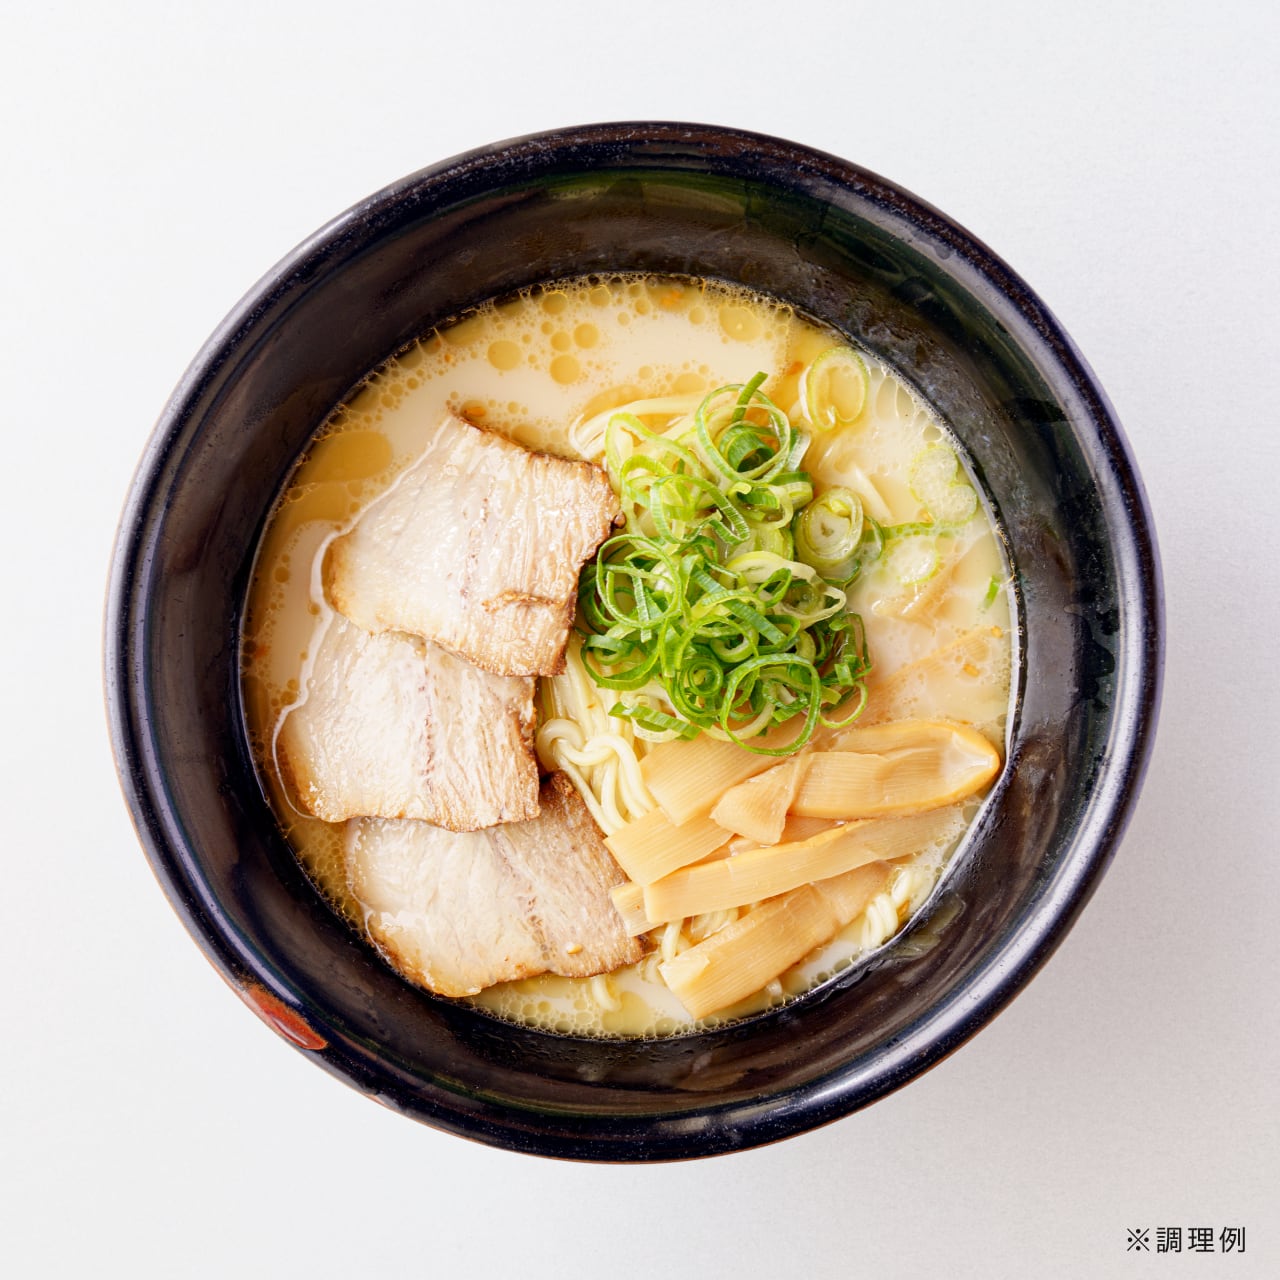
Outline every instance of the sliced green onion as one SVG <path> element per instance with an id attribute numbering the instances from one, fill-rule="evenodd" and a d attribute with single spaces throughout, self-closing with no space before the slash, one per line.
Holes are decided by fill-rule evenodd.
<path id="1" fill-rule="evenodd" d="M 612 716 L 630 718 L 638 728 L 646 730 L 652 734 L 668 735 L 672 738 L 688 739 L 698 736 L 699 730 L 697 726 L 649 705 L 639 703 L 632 705 L 618 703 L 608 712 Z"/>
<path id="2" fill-rule="evenodd" d="M 866 400 L 868 377 L 865 362 L 857 352 L 847 346 L 835 346 L 821 353 L 806 370 L 801 382 L 801 400 L 805 415 L 816 431 L 822 432 L 852 424 L 861 415 Z"/>
<path id="3" fill-rule="evenodd" d="M 767 481 L 781 471 L 789 469 L 798 434 L 787 417 L 759 388 L 764 379 L 764 374 L 757 374 L 748 384 L 732 384 L 718 389 L 706 397 L 695 413 L 694 422 L 700 457 L 709 470 L 728 481 Z M 756 420 L 747 416 L 749 411 L 756 412 Z"/>
<path id="4" fill-rule="evenodd" d="M 773 479 L 770 486 L 784 502 L 788 502 L 797 510 L 812 502 L 814 495 L 814 489 L 811 477 L 804 471 L 792 471 L 780 474 Z"/>
<path id="5" fill-rule="evenodd" d="M 726 567 L 745 581 L 758 585 L 765 582 L 777 574 L 784 573 L 790 577 L 799 577 L 808 581 L 817 575 L 817 570 L 811 565 L 796 561 L 768 551 L 754 551 L 736 556 L 727 563 Z"/>
<path id="6" fill-rule="evenodd" d="M 966 523 L 977 511 L 977 497 L 962 470 L 955 452 L 946 444 L 934 444 L 925 448 L 912 460 L 909 476 L 909 484 L 912 492 L 925 508 L 935 523 L 957 526 Z"/>
<path id="7" fill-rule="evenodd" d="M 771 525 L 764 525 L 748 520 L 748 536 L 734 548 L 735 555 L 755 551 L 768 552 L 786 560 L 794 559 L 794 542 L 790 529 Z"/>
<path id="8" fill-rule="evenodd" d="M 835 487 L 824 492 L 807 505 L 797 518 L 794 533 L 797 556 L 834 583 L 849 582 L 860 568 L 858 554 L 863 534 L 863 512 L 861 500 L 847 488 Z"/>
<path id="9" fill-rule="evenodd" d="M 580 577 L 578 618 L 585 669 L 596 683 L 621 695 L 609 714 L 630 719 L 638 734 L 663 740 L 706 731 L 761 751 L 750 740 L 787 721 L 799 720 L 801 726 L 790 745 L 766 753 L 787 755 L 805 744 L 818 724 L 840 711 L 843 724 L 865 704 L 865 679 L 870 667 L 860 618 L 848 613 L 845 591 L 813 556 L 797 558 L 797 528 L 806 523 L 811 546 L 832 543 L 837 522 L 861 560 L 880 555 L 883 536 L 868 537 L 857 497 L 833 490 L 816 514 L 811 476 L 800 467 L 809 440 L 762 391 L 764 375 L 717 389 L 701 401 L 693 415 L 656 432 L 625 408 L 612 413 L 605 429 L 605 463 L 626 515 L 626 530 L 606 540 Z"/>
<path id="10" fill-rule="evenodd" d="M 882 556 L 886 540 L 884 527 L 872 517 L 866 514 L 864 509 L 864 527 L 859 554 L 860 565 L 865 566 L 875 562 Z"/>
<path id="11" fill-rule="evenodd" d="M 781 756 L 793 753 L 797 748 L 794 742 L 784 747 L 771 749 L 752 745 L 747 739 L 755 734 L 743 733 L 741 737 L 734 722 L 746 731 L 762 723 L 766 726 L 784 722 L 802 713 L 806 718 L 797 739 L 804 743 L 811 737 L 821 712 L 822 690 L 821 679 L 812 663 L 798 657 L 785 658 L 768 654 L 737 665 L 728 679 L 719 726 L 731 740 L 760 754 Z M 783 710 L 783 716 L 776 715 L 779 708 Z"/>
<path id="12" fill-rule="evenodd" d="M 888 571 L 903 586 L 913 586 L 925 582 L 937 572 L 940 565 L 940 559 L 937 538 L 915 533 L 911 536 L 895 539 L 886 553 L 885 560 Z"/>

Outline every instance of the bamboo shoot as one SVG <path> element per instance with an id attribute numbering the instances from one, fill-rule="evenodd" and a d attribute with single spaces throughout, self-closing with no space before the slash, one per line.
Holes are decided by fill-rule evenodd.
<path id="1" fill-rule="evenodd" d="M 806 768 L 809 756 L 789 759 L 744 782 L 730 788 L 722 795 L 711 810 L 711 820 L 727 832 L 749 837 L 760 845 L 774 845 L 781 839 L 787 816 Z"/>
<path id="2" fill-rule="evenodd" d="M 690 741 L 659 744 L 646 755 L 641 764 L 642 774 L 651 794 L 674 824 L 683 824 L 693 817 L 706 814 L 726 790 L 777 765 L 777 757 L 760 754 L 703 733 Z M 795 738 L 796 724 L 788 721 L 756 740 L 760 746 L 777 749 Z"/>
<path id="3" fill-rule="evenodd" d="M 757 849 L 677 871 L 644 888 L 644 912 L 650 921 L 656 923 L 764 901 L 810 882 L 842 874 L 873 861 L 888 861 L 912 855 L 959 833 L 963 821 L 957 810 L 951 808 L 913 816 L 865 821 L 832 828 L 801 842 Z"/>
<path id="4" fill-rule="evenodd" d="M 831 880 L 808 885 L 762 904 L 722 930 L 659 966 L 663 978 L 693 1017 L 704 1017 L 745 999 L 826 942 L 861 913 L 887 883 L 889 869 L 884 863 L 873 863 Z"/>
<path id="5" fill-rule="evenodd" d="M 831 820 L 799 817 L 793 815 L 788 815 L 781 834 L 781 842 L 796 843 L 806 840 L 822 831 L 829 830 L 834 824 Z M 746 837 L 739 836 L 730 841 L 724 851 L 726 855 L 731 856 L 759 847 L 759 843 Z"/>
<path id="6" fill-rule="evenodd" d="M 957 802 L 983 789 L 999 771 L 1000 755 L 983 735 L 966 725 L 941 721 L 899 721 L 869 728 L 845 731 L 832 744 L 838 749 L 812 754 L 790 810 L 798 816 L 839 819 L 879 817 L 925 811 Z"/>
<path id="7" fill-rule="evenodd" d="M 658 966 L 663 978 L 693 1017 L 701 1017 L 741 1000 L 802 959 L 807 953 L 833 936 L 840 926 L 831 903 L 812 886 L 805 887 L 763 904 L 721 931 Z"/>
<path id="8" fill-rule="evenodd" d="M 678 826 L 672 823 L 662 810 L 655 809 L 605 838 L 605 844 L 631 881 L 644 885 L 682 867 L 698 861 L 727 841 L 730 835 L 708 817 L 696 817 Z"/>
<path id="9" fill-rule="evenodd" d="M 861 722 L 868 724 L 904 718 L 926 707 L 935 714 L 980 724 L 996 718 L 1007 708 L 1009 648 L 1004 631 L 996 625 L 971 629 L 946 646 L 901 667 L 881 681 L 873 674 L 868 683 L 868 703 Z"/>
<path id="10" fill-rule="evenodd" d="M 628 936 L 637 937 L 650 931 L 652 927 L 645 912 L 642 886 L 627 881 L 615 886 L 609 892 Z"/>

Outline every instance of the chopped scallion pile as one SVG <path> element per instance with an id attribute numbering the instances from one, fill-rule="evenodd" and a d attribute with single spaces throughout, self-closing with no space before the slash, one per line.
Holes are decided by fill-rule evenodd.
<path id="1" fill-rule="evenodd" d="M 857 496 L 837 488 L 815 498 L 811 477 L 800 467 L 809 440 L 761 390 L 762 372 L 746 383 L 720 387 L 661 432 L 649 429 L 634 412 L 615 412 L 605 431 L 605 463 L 626 517 L 626 529 L 606 541 L 581 575 L 578 617 L 585 666 L 597 684 L 620 695 L 610 714 L 628 717 L 646 738 L 671 739 L 706 731 L 767 755 L 790 755 L 808 742 L 819 722 L 836 728 L 852 722 L 864 708 L 870 660 L 861 618 L 848 611 L 845 588 L 883 547 L 879 528 L 865 520 Z M 754 740 L 789 720 L 800 726 L 785 746 L 763 746 Z"/>

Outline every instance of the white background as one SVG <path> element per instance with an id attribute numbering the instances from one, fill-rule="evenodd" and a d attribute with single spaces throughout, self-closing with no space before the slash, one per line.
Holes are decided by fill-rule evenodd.
<path id="1" fill-rule="evenodd" d="M 31 4 L 3 1 L 0 90 L 0 361 L 3 365 L 3 924 L 4 1023 L 0 1048 L 0 1271 L 9 1276 L 724 1276 L 1280 1276 L 1278 705 L 1280 424 L 1280 24 L 1271 3 L 1079 4 L 581 3 Z M 472 146 L 561 124 L 628 117 L 703 120 L 779 134 L 860 162 L 941 207 L 997 250 L 1054 309 L 1108 389 L 1140 463 L 1159 527 L 1168 593 L 1167 678 L 1160 735 L 1140 805 L 1116 862 L 1077 927 L 1040 976 L 991 1027 L 931 1073 L 861 1114 L 774 1147 L 693 1164 L 628 1168 L 557 1164 L 486 1149 L 408 1122 L 342 1086 L 268 1032 L 219 981 L 166 904 L 135 841 L 111 764 L 102 707 L 99 622 L 115 520 L 150 428 L 183 368 L 222 316 L 270 265 L 323 221 L 394 178 Z M 1126 1254 L 1128 1227 L 1245 1227 L 1245 1255 Z"/>

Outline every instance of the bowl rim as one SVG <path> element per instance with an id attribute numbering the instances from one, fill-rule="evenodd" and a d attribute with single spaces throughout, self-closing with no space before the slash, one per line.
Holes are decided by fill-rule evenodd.
<path id="1" fill-rule="evenodd" d="M 1088 854 L 1075 859 L 994 962 L 937 1005 L 889 1054 L 862 1072 L 840 1071 L 776 1098 L 773 1112 L 744 1118 L 733 1141 L 707 1142 L 707 1134 L 680 1141 L 617 1144 L 625 1129 L 636 1134 L 635 1117 L 618 1117 L 611 1146 L 584 1134 L 545 1139 L 495 1126 L 495 1117 L 431 1108 L 383 1083 L 374 1097 L 436 1127 L 498 1146 L 546 1155 L 593 1160 L 662 1160 L 706 1156 L 768 1143 L 829 1123 L 892 1092 L 948 1056 L 1007 1006 L 1065 938 L 1113 857 L 1133 811 L 1154 742 L 1163 681 L 1164 609 L 1160 560 L 1150 508 L 1126 438 L 1105 393 L 1080 352 L 1039 296 L 981 240 L 926 201 L 856 164 L 798 143 L 750 131 L 672 121 L 618 121 L 557 128 L 483 145 L 430 165 L 389 184 L 329 220 L 276 263 L 249 289 L 202 345 L 163 408 L 131 481 L 117 533 L 104 612 L 104 679 L 111 747 L 133 823 L 156 878 L 186 927 L 220 975 L 273 1029 L 361 1092 L 369 1093 L 369 1064 L 338 1053 L 310 1001 L 275 972 L 246 972 L 245 956 L 228 939 L 215 903 L 201 900 L 180 851 L 171 848 L 154 785 L 160 775 L 136 701 L 146 679 L 139 654 L 136 586 L 145 569 L 146 529 L 159 501 L 161 476 L 185 426 L 211 382 L 253 336 L 257 322 L 317 276 L 354 236 L 376 240 L 377 221 L 409 200 L 421 203 L 484 176 L 509 157 L 562 156 L 595 149 L 679 144 L 700 150 L 714 171 L 717 148 L 745 148 L 856 191 L 953 252 L 1029 325 L 1080 396 L 1093 437 L 1078 442 L 1106 465 L 1127 509 L 1128 556 L 1139 605 L 1118 660 L 1127 679 L 1116 691 L 1115 766 L 1103 777 L 1076 841 Z M 660 169 L 663 155 L 655 149 L 647 160 Z"/>

